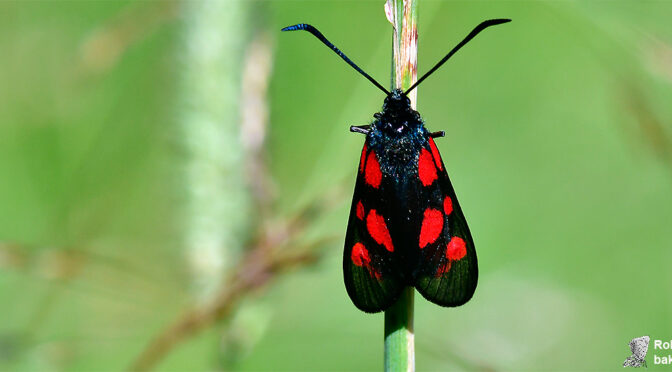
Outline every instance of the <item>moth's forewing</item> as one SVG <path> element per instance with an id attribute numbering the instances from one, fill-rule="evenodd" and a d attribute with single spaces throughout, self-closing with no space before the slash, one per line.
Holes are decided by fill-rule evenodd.
<path id="1" fill-rule="evenodd" d="M 406 284 L 402 274 L 397 246 L 392 240 L 393 223 L 390 217 L 395 215 L 393 198 L 387 177 L 382 174 L 377 155 L 368 146 L 368 140 L 363 149 L 354 192 L 346 235 L 343 262 L 344 279 L 347 292 L 355 306 L 365 312 L 378 312 L 386 309 L 396 301 Z"/>
<path id="2" fill-rule="evenodd" d="M 458 306 L 467 302 L 473 295 L 477 284 L 478 270 L 476 254 L 472 237 L 443 163 L 433 139 L 429 138 L 420 154 L 418 164 L 418 187 L 426 190 L 426 204 L 420 225 L 421 231 L 418 237 L 418 254 L 413 274 L 415 287 L 427 300 L 442 306 Z M 430 177 L 435 172 L 436 178 L 428 185 Z"/>

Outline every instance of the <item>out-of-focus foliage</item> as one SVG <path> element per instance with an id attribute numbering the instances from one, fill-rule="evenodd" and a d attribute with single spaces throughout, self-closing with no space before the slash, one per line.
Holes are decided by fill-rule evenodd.
<path id="1" fill-rule="evenodd" d="M 474 300 L 459 309 L 439 308 L 416 296 L 416 358 L 418 369 L 617 369 L 629 354 L 627 343 L 634 337 L 672 338 L 671 300 L 672 224 L 672 31 L 669 25 L 672 3 L 661 1 L 558 2 L 419 1 L 419 74 L 428 69 L 475 25 L 486 18 L 509 17 L 513 23 L 484 32 L 418 89 L 418 108 L 431 130 L 446 130 L 446 138 L 437 141 L 477 243 L 481 278 Z M 184 166 L 189 160 L 185 139 L 185 53 L 196 53 L 184 44 L 201 20 L 188 17 L 182 2 L 79 2 L 5 1 L 0 4 L 0 187 L 0 370 L 118 370 L 130 367 L 151 341 L 204 299 L 195 284 L 185 213 L 191 191 Z M 272 199 L 254 212 L 228 212 L 227 219 L 247 219 L 249 241 L 238 247 L 222 247 L 222 252 L 258 245 L 259 231 L 291 219 L 313 203 L 334 205 L 305 219 L 311 223 L 294 238 L 307 242 L 337 237 L 318 249 L 323 259 L 303 270 L 278 272 L 275 282 L 253 282 L 264 290 L 241 294 L 230 315 L 179 341 L 160 361 L 160 369 L 321 370 L 370 370 L 382 368 L 382 315 L 361 314 L 349 302 L 341 281 L 341 245 L 362 137 L 348 132 L 348 125 L 367 123 L 382 104 L 382 94 L 306 33 L 279 34 L 281 26 L 310 21 L 371 75 L 383 82 L 389 77 L 391 32 L 380 1 L 285 1 L 245 2 L 239 33 L 244 50 L 237 63 L 244 65 L 257 61 L 247 47 L 264 34 L 273 66 L 268 97 L 267 141 L 263 145 Z M 205 38 L 198 53 L 217 53 L 206 46 L 229 45 Z M 204 70 L 198 78 L 202 85 L 219 72 Z M 213 92 L 213 102 L 228 98 Z M 212 196 L 227 201 L 224 192 Z"/>

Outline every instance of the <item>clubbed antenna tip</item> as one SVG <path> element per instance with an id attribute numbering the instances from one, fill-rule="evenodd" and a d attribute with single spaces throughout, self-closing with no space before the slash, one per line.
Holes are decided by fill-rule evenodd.
<path id="1" fill-rule="evenodd" d="M 347 63 L 381 90 L 387 94 L 385 95 L 390 95 L 390 92 L 374 79 L 360 68 L 335 46 L 318 30 L 313 26 L 309 24 L 303 24 L 303 23 L 282 28 L 281 31 L 288 31 L 303 30 L 308 32 L 312 34 L 324 44 L 331 49 L 338 55 Z"/>
<path id="2" fill-rule="evenodd" d="M 512 20 L 510 19 L 493 19 L 484 21 L 477 26 L 458 44 L 442 59 L 431 69 L 426 73 L 414 84 L 410 88 L 403 93 L 406 95 L 411 91 L 417 87 L 420 83 L 434 72 L 440 67 L 461 48 L 465 45 L 479 33 L 488 27 L 509 22 Z"/>

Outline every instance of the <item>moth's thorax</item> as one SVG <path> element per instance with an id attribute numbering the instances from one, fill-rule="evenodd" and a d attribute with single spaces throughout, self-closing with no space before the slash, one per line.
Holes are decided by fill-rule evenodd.
<path id="1" fill-rule="evenodd" d="M 419 113 L 411 108 L 410 100 L 399 90 L 394 90 L 384 101 L 383 110 L 379 113 L 374 114 L 374 119 L 367 139 L 370 147 L 379 156 L 381 168 L 384 173 L 397 173 L 402 172 L 408 167 L 415 163 L 423 143 L 427 141 L 428 132 L 425 128 Z"/>

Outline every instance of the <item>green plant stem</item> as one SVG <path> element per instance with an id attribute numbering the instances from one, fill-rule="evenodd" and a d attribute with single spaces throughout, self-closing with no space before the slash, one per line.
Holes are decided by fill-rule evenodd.
<path id="1" fill-rule="evenodd" d="M 414 287 L 406 287 L 397 302 L 385 311 L 385 334 L 384 371 L 414 371 L 415 364 L 414 355 L 414 341 L 413 324 L 414 302 Z"/>
<path id="2" fill-rule="evenodd" d="M 390 21 L 394 26 L 392 69 L 392 88 L 405 90 L 411 86 L 417 79 L 417 0 L 388 0 L 386 7 L 386 13 Z M 384 371 L 415 371 L 413 318 L 414 308 L 414 287 L 406 287 L 397 302 L 385 311 L 385 330 Z M 409 96 L 413 108 L 416 108 L 417 96 L 417 88 Z"/>

